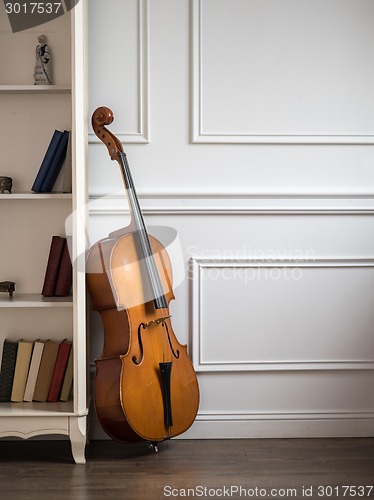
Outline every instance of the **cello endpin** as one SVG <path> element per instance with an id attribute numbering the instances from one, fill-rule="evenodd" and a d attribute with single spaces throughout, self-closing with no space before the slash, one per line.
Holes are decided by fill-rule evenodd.
<path id="1" fill-rule="evenodd" d="M 158 442 L 150 442 L 150 447 L 153 448 L 154 452 L 158 453 Z"/>

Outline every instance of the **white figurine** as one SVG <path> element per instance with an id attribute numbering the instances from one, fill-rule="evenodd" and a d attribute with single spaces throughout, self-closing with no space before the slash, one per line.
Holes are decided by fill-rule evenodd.
<path id="1" fill-rule="evenodd" d="M 37 46 L 35 52 L 36 57 L 34 71 L 34 85 L 47 85 L 51 84 L 50 71 L 50 56 L 46 42 L 46 37 L 43 35 L 39 35 L 38 40 L 39 44 Z"/>

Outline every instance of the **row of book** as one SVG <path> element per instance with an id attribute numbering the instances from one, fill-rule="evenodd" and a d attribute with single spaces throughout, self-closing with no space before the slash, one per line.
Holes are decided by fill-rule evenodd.
<path id="1" fill-rule="evenodd" d="M 66 237 L 53 236 L 51 242 L 42 291 L 42 295 L 46 297 L 58 296 L 63 297 L 70 294 L 72 282 L 72 266 Z"/>
<path id="2" fill-rule="evenodd" d="M 40 193 L 46 193 L 51 192 L 55 184 L 63 164 L 66 158 L 69 140 L 69 133 L 66 129 L 64 132 L 55 129 L 38 172 L 31 189 L 33 192 Z M 63 189 L 63 191 L 67 191 L 68 189 Z"/>
<path id="3" fill-rule="evenodd" d="M 29 402 L 33 401 L 46 402 L 68 401 L 71 393 L 73 377 L 72 343 L 65 339 L 61 342 L 57 342 L 49 340 L 44 341 L 40 340 L 28 341 L 22 339 L 18 341 L 4 339 L 0 376 L 0 402 Z"/>

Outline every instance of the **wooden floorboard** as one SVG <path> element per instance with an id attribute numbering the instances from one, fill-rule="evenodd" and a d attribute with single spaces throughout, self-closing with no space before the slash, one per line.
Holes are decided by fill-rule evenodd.
<path id="1" fill-rule="evenodd" d="M 374 498 L 374 491 L 358 487 L 374 485 L 374 439 L 345 439 L 267 439 L 207 440 L 174 440 L 160 445 L 158 454 L 149 448 L 147 444 L 128 445 L 110 441 L 94 441 L 86 448 L 87 465 L 75 465 L 72 460 L 69 441 L 0 441 L 0 500 L 28 500 L 32 499 L 49 500 L 128 499 L 203 498 L 314 498 Z M 330 487 L 323 491 L 319 486 Z M 345 491 L 344 486 L 353 486 Z"/>

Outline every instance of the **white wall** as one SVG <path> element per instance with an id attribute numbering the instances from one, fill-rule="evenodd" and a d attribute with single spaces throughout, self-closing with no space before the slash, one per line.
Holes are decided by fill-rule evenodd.
<path id="1" fill-rule="evenodd" d="M 172 307 L 174 329 L 180 341 L 188 343 L 200 381 L 201 403 L 197 421 L 185 437 L 374 435 L 374 312 L 374 230 L 374 140 L 373 2 L 369 0 L 282 0 L 105 0 L 89 0 L 90 112 L 100 105 L 112 107 L 116 119 L 111 129 L 123 139 L 148 226 L 171 226 L 179 234 L 171 250 L 177 277 L 187 276 L 175 290 L 176 300 Z M 110 161 L 105 148 L 92 134 L 90 148 L 91 242 L 126 224 L 126 207 L 116 193 L 123 188 L 117 164 Z M 97 315 L 92 315 L 92 358 L 101 354 L 101 331 Z"/>

